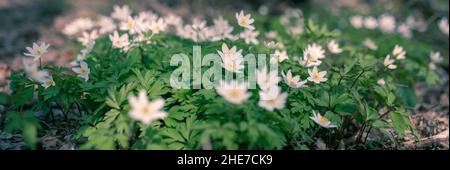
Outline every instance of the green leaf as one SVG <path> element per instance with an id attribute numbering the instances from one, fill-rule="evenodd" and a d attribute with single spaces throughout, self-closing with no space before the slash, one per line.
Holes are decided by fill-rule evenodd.
<path id="1" fill-rule="evenodd" d="M 397 94 L 402 101 L 406 104 L 406 106 L 413 108 L 416 105 L 417 101 L 415 93 L 413 89 L 408 87 L 399 87 L 397 90 Z"/>
<path id="2" fill-rule="evenodd" d="M 320 94 L 319 98 L 315 99 L 315 103 L 320 106 L 324 107 L 328 107 L 329 105 L 330 100 L 329 95 L 329 93 L 325 91 L 324 91 Z"/>
<path id="3" fill-rule="evenodd" d="M 8 102 L 8 95 L 6 93 L 2 92 L 0 92 L 0 105 L 6 105 Z"/>
<path id="4" fill-rule="evenodd" d="M 14 94 L 12 98 L 14 102 L 16 107 L 18 107 L 28 103 L 32 101 L 34 93 L 34 89 L 33 86 L 31 86 L 26 88 L 18 90 L 16 94 Z"/>
<path id="5" fill-rule="evenodd" d="M 328 111 L 329 112 L 326 112 L 324 116 L 332 122 L 336 124 L 338 126 L 340 126 L 342 124 L 341 119 L 340 117 L 332 112 Z"/>
<path id="6" fill-rule="evenodd" d="M 4 129 L 4 131 L 8 133 L 12 133 L 14 130 L 22 128 L 21 127 L 21 118 L 19 114 L 20 113 L 14 112 L 16 111 L 6 112 L 6 121 L 7 119 Z"/>
<path id="7" fill-rule="evenodd" d="M 185 139 L 183 137 L 177 130 L 173 129 L 166 129 L 166 130 L 162 132 L 162 135 L 170 138 L 174 140 L 175 141 L 181 142 L 185 142 Z"/>
<path id="8" fill-rule="evenodd" d="M 170 91 L 169 90 L 169 89 L 165 87 L 163 82 L 161 81 L 156 81 L 152 86 L 149 91 L 149 96 L 152 98 L 160 97 L 160 96 L 165 94 Z"/>
<path id="9" fill-rule="evenodd" d="M 366 111 L 366 121 L 369 121 L 377 119 L 379 116 L 378 111 L 376 109 L 369 106 L 366 106 L 367 110 Z"/>
<path id="10" fill-rule="evenodd" d="M 345 116 L 349 116 L 358 111 L 358 105 L 357 105 L 353 103 L 340 103 L 336 105 L 335 111 L 339 113 L 340 115 Z"/>
<path id="11" fill-rule="evenodd" d="M 31 123 L 26 123 L 25 121 L 22 134 L 26 143 L 28 147 L 32 149 L 36 149 L 36 144 L 38 140 L 37 139 L 37 134 L 38 130 L 36 126 L 35 125 Z"/>
<path id="12" fill-rule="evenodd" d="M 414 133 L 415 131 L 409 119 L 408 115 L 404 109 L 398 109 L 400 110 L 389 112 L 389 114 L 394 128 L 400 137 L 404 137 L 405 133 L 405 132 L 410 131 Z"/>
<path id="13" fill-rule="evenodd" d="M 387 99 L 386 104 L 389 106 L 393 106 L 394 102 L 395 102 L 396 96 L 392 93 L 387 93 Z"/>
<path id="14" fill-rule="evenodd" d="M 377 128 L 388 128 L 389 126 L 389 124 L 383 120 L 376 120 L 372 123 L 372 127 Z"/>
<path id="15" fill-rule="evenodd" d="M 128 148 L 129 144 L 128 143 L 128 137 L 123 134 L 116 134 L 115 137 L 121 147 L 122 146 L 124 148 Z"/>
<path id="16" fill-rule="evenodd" d="M 108 93 L 108 97 L 105 102 L 106 104 L 112 108 L 120 110 L 120 105 L 117 100 L 113 90 L 109 90 Z"/>
<path id="17" fill-rule="evenodd" d="M 51 98 L 57 96 L 59 93 L 60 89 L 56 87 L 51 87 L 43 91 L 44 101 L 46 101 Z"/>

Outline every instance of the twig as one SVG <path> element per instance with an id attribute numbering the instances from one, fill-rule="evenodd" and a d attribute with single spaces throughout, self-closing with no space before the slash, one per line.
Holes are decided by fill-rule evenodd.
<path id="1" fill-rule="evenodd" d="M 366 144 L 368 137 L 373 127 L 371 126 L 370 126 L 365 137 L 363 144 Z"/>

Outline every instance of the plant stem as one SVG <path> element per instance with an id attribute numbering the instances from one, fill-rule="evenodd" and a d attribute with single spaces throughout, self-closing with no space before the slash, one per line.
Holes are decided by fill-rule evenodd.
<path id="1" fill-rule="evenodd" d="M 365 137 L 363 144 L 366 144 L 368 137 L 372 129 L 372 125 L 371 128 L 370 126 Z"/>
<path id="2" fill-rule="evenodd" d="M 79 113 L 80 119 L 82 115 L 81 109 L 80 111 L 80 106 L 78 102 L 74 103 L 76 104 L 77 109 Z"/>
<path id="3" fill-rule="evenodd" d="M 39 60 L 40 65 L 40 69 L 44 68 L 43 67 L 42 61 L 42 57 L 40 57 Z"/>
<path id="4" fill-rule="evenodd" d="M 358 132 L 356 140 L 356 144 L 358 145 L 359 144 L 362 137 L 362 135 L 365 129 L 366 125 L 367 122 L 365 120 L 361 126 L 361 128 Z"/>
<path id="5" fill-rule="evenodd" d="M 353 88 L 356 83 L 360 77 L 364 74 L 366 70 L 364 69 L 363 69 L 356 78 L 353 82 L 350 88 Z"/>
<path id="6" fill-rule="evenodd" d="M 338 87 L 340 85 L 344 77 L 345 76 L 343 76 L 339 73 L 340 74 L 340 78 L 338 82 Z"/>

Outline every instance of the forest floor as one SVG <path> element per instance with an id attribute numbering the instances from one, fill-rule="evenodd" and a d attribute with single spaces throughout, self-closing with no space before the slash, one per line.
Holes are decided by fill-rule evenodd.
<path id="1" fill-rule="evenodd" d="M 20 58 L 26 46 L 36 41 L 44 41 L 52 45 L 50 50 L 44 61 L 49 64 L 61 66 L 65 66 L 71 58 L 76 49 L 69 47 L 65 44 L 66 38 L 60 33 L 65 24 L 78 17 L 89 17 L 99 13 L 107 14 L 111 11 L 113 4 L 120 4 L 124 0 L 79 0 L 60 11 L 58 6 L 48 12 L 37 9 L 36 4 L 28 0 L 0 0 L 0 20 L 4 23 L 0 30 L 0 92 L 8 92 L 8 82 L 6 78 L 14 71 L 22 68 Z M 411 118 L 421 136 L 418 140 L 411 135 L 388 144 L 388 148 L 397 149 L 449 149 L 449 76 L 447 70 L 438 70 L 443 80 L 440 85 L 429 88 L 420 83 L 415 86 L 418 103 L 414 109 Z M 39 148 L 44 150 L 75 149 L 76 142 L 71 139 L 79 127 L 80 123 L 79 117 L 75 113 L 64 119 L 56 107 L 54 111 L 56 115 L 54 121 L 38 112 L 44 124 L 45 132 L 39 139 Z M 137 1 L 141 4 L 126 3 L 135 8 L 151 9 L 162 14 L 174 12 L 179 15 L 193 15 L 189 11 L 200 11 L 194 9 L 203 7 L 195 3 L 189 4 L 183 1 L 175 1 L 180 4 L 161 4 L 155 1 Z M 18 150 L 27 148 L 20 134 L 6 134 L 0 129 L 0 150 Z M 379 135 L 373 131 L 368 137 L 376 140 Z M 4 112 L 5 108 L 0 104 L 0 112 Z M 252 5 L 243 3 L 238 6 L 248 6 Z M 0 113 L 0 128 L 3 119 Z M 206 11 L 212 13 L 217 11 L 210 9 Z M 28 13 L 22 13 L 25 9 Z"/>

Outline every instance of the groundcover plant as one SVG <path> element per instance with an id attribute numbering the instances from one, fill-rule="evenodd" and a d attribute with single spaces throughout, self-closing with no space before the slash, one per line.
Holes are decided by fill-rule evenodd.
<path id="1" fill-rule="evenodd" d="M 422 22 L 418 20 L 396 17 L 388 13 L 373 15 L 355 13 L 332 17 L 346 17 L 339 23 L 325 23 L 306 15 L 299 9 L 287 9 L 279 16 L 267 14 L 267 8 L 261 7 L 259 12 L 237 9 L 232 13 L 217 14 L 213 17 L 202 16 L 187 18 L 174 15 L 159 15 L 149 11 L 135 11 L 126 5 L 115 5 L 111 14 L 100 14 L 96 17 L 76 19 L 66 25 L 62 32 L 70 41 L 76 41 L 79 49 L 67 67 L 56 67 L 45 63 L 47 51 L 53 45 L 47 42 L 31 42 L 22 55 L 23 70 L 12 73 L 10 77 L 10 93 L 3 95 L 5 106 L 3 130 L 8 133 L 21 133 L 29 149 L 38 149 L 40 132 L 51 127 L 36 116 L 36 112 L 44 114 L 45 119 L 54 120 L 57 115 L 64 116 L 63 122 L 75 117 L 79 118 L 79 124 L 71 138 L 75 143 L 72 149 L 232 149 L 388 149 L 396 148 L 390 144 L 406 136 L 421 138 L 410 118 L 411 110 L 416 104 L 414 85 L 420 81 L 432 86 L 442 81 L 435 70 L 447 61 L 441 53 L 448 54 L 448 49 L 435 49 L 423 42 L 409 41 L 415 31 L 422 29 Z M 448 37 L 448 19 L 436 17 L 429 25 L 443 37 Z M 361 39 L 362 35 L 371 32 L 378 36 Z"/>

